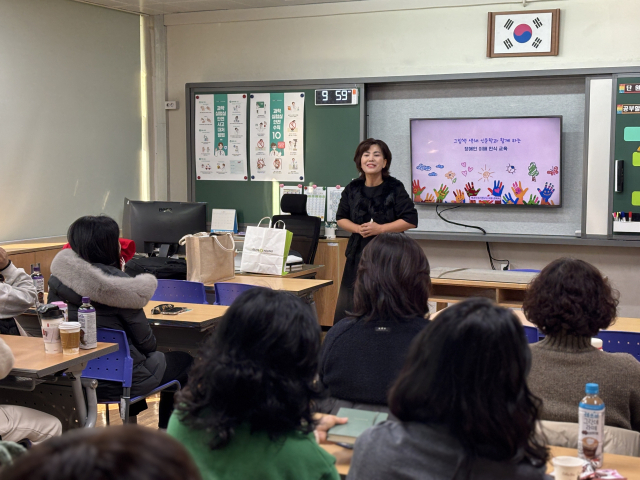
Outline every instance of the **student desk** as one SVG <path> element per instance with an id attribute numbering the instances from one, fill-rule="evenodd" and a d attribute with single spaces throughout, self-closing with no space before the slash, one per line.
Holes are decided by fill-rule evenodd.
<path id="1" fill-rule="evenodd" d="M 225 313 L 228 307 L 226 306 L 169 302 L 151 301 L 143 308 L 156 337 L 158 350 L 165 352 L 175 350 L 185 351 L 193 355 L 197 352 L 197 347 L 206 335 Z M 164 303 L 170 303 L 177 307 L 184 307 L 192 310 L 176 315 L 152 315 L 151 311 L 154 307 Z"/>
<path id="2" fill-rule="evenodd" d="M 629 480 L 640 480 L 640 458 L 620 455 L 610 454 L 604 453 L 603 468 L 614 469 Z M 336 457 L 336 467 L 340 476 L 346 476 L 349 471 L 352 454 L 352 450 L 349 450 L 334 444 L 324 444 L 320 446 L 326 451 Z M 577 456 L 577 449 L 550 446 L 550 459 L 557 456 Z M 547 465 L 547 474 L 554 470 L 550 460 Z"/>
<path id="3" fill-rule="evenodd" d="M 94 427 L 97 418 L 96 381 L 87 379 L 81 382 L 80 375 L 88 361 L 106 354 L 117 351 L 117 344 L 109 343 L 98 343 L 97 349 L 81 350 L 77 355 L 45 354 L 42 338 L 0 335 L 11 349 L 15 358 L 14 366 L 7 378 L 0 381 L 0 403 L 30 406 L 54 415 L 61 419 L 65 430 L 74 424 L 81 427 Z M 86 403 L 83 393 L 83 385 L 87 396 Z M 60 376 L 64 372 L 66 376 Z"/>
<path id="4" fill-rule="evenodd" d="M 16 267 L 24 269 L 29 275 L 31 265 L 40 264 L 41 269 L 45 282 L 45 291 L 48 290 L 48 282 L 50 275 L 50 267 L 52 260 L 66 242 L 36 241 L 23 241 L 21 242 L 0 244 L 0 247 L 7 251 L 9 258 Z"/>
<path id="5" fill-rule="evenodd" d="M 311 279 L 315 278 L 317 273 L 320 272 L 324 269 L 324 265 L 318 265 L 304 264 L 301 269 L 291 272 L 287 272 L 286 275 L 271 275 L 268 277 L 289 278 L 300 278 Z M 250 273 L 238 271 L 236 271 L 236 275 L 247 276 L 258 276 L 260 277 L 264 275 Z"/>
<path id="6" fill-rule="evenodd" d="M 309 296 L 321 288 L 332 285 L 333 281 L 329 280 L 302 279 L 298 278 L 288 278 L 288 276 L 250 275 L 236 275 L 234 278 L 224 281 L 230 283 L 237 283 L 253 285 L 278 290 L 283 290 L 294 294 L 300 297 Z"/>

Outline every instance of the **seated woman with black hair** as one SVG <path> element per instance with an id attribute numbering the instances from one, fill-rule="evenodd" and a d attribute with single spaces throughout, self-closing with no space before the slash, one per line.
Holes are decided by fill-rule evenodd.
<path id="1" fill-rule="evenodd" d="M 319 447 L 313 435 L 312 404 L 320 396 L 316 378 L 320 340 L 320 328 L 309 306 L 291 294 L 262 288 L 254 288 L 241 294 L 226 312 L 216 330 L 204 343 L 190 373 L 189 384 L 180 393 L 167 431 L 189 450 L 205 480 L 247 479 L 276 480 L 339 479 L 334 458 Z"/>
<path id="2" fill-rule="evenodd" d="M 445 309 L 414 340 L 401 373 L 389 395 L 390 410 L 400 421 L 386 421 L 366 431 L 357 439 L 348 480 L 385 480 L 393 478 L 443 480 L 470 478 L 477 480 L 531 480 L 544 478 L 548 452 L 535 436 L 539 400 L 528 391 L 526 379 L 530 366 L 530 351 L 521 324 L 511 311 L 496 306 L 486 299 L 477 298 L 465 301 Z"/>
<path id="3" fill-rule="evenodd" d="M 323 411 L 335 413 L 342 406 L 359 406 L 356 404 L 386 405 L 388 392 L 401 369 L 413 338 L 430 322 L 424 317 L 428 312 L 428 300 L 431 283 L 429 262 L 419 244 L 402 233 L 384 233 L 372 240 L 364 249 L 358 268 L 355 286 L 354 311 L 351 318 L 343 319 L 329 330 L 322 347 L 320 365 L 320 379 L 329 390 L 332 400 L 323 402 Z"/>
<path id="4" fill-rule="evenodd" d="M 69 321 L 77 321 L 78 308 L 82 305 L 82 297 L 89 297 L 96 312 L 97 327 L 126 331 L 133 364 L 131 397 L 143 395 L 172 380 L 178 380 L 182 385 L 186 384 L 188 370 L 192 362 L 191 355 L 179 351 L 164 353 L 156 351 L 156 339 L 143 310 L 157 288 L 157 280 L 153 275 L 145 274 L 131 277 L 120 269 L 120 254 L 119 227 L 114 220 L 106 216 L 86 216 L 78 219 L 69 228 L 67 236 L 71 249 L 64 249 L 57 254 L 51 265 L 48 302 L 62 301 L 68 304 Z M 100 381 L 96 391 L 99 401 L 119 400 L 122 394 L 122 383 Z M 158 428 L 166 428 L 173 408 L 173 391 L 163 391 L 160 395 Z M 131 422 L 135 422 L 136 415 L 147 408 L 145 400 L 130 405 Z"/>
<path id="5" fill-rule="evenodd" d="M 615 321 L 618 302 L 618 293 L 594 266 L 581 260 L 566 258 L 561 258 L 547 265 L 528 287 L 523 305 L 526 318 L 537 326 L 547 337 L 531 346 L 533 362 L 529 382 L 530 389 L 543 401 L 541 419 L 545 420 L 578 423 L 578 403 L 584 395 L 586 383 L 599 383 L 599 394 L 606 406 L 605 425 L 640 431 L 640 363 L 631 355 L 624 353 L 608 353 L 591 346 L 591 338 L 597 335 L 600 330 L 608 328 Z"/>

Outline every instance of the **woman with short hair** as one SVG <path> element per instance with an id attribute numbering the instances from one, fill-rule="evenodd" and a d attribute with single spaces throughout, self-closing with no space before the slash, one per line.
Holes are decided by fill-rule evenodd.
<path id="1" fill-rule="evenodd" d="M 614 323 L 616 316 L 619 294 L 594 266 L 581 260 L 569 258 L 561 258 L 547 265 L 531 283 L 526 292 L 523 308 L 526 318 L 540 329 L 547 337 L 531 346 L 533 361 L 529 381 L 530 389 L 543 400 L 541 419 L 545 420 L 578 423 L 578 404 L 584 395 L 586 383 L 599 383 L 599 394 L 606 406 L 605 425 L 640 431 L 640 363 L 631 355 L 624 353 L 608 353 L 591 346 L 591 338 Z"/>
<path id="2" fill-rule="evenodd" d="M 418 217 L 416 209 L 403 184 L 389 174 L 392 158 L 391 151 L 384 141 L 370 138 L 360 143 L 355 151 L 354 162 L 360 177 L 347 184 L 343 191 L 336 215 L 338 227 L 351 233 L 345 254 L 346 260 L 334 317 L 334 324 L 348 316 L 353 306 L 354 285 L 358 266 L 362 252 L 368 243 L 380 233 L 401 232 L 417 227 Z"/>
<path id="3" fill-rule="evenodd" d="M 355 287 L 353 316 L 345 319 L 332 327 L 327 334 L 321 351 L 320 378 L 329 391 L 333 402 L 323 402 L 323 411 L 336 413 L 340 406 L 352 406 L 345 403 L 386 405 L 388 391 L 400 371 L 412 340 L 427 324 L 429 290 L 431 285 L 429 263 L 423 251 L 416 241 L 400 233 L 383 233 L 371 241 L 364 249 L 358 268 Z"/>
<path id="4" fill-rule="evenodd" d="M 169 381 L 178 380 L 183 386 L 186 382 L 188 370 L 193 358 L 186 352 L 175 351 L 164 353 L 157 351 L 156 339 L 143 309 L 156 291 L 157 279 L 149 273 L 131 277 L 120 269 L 120 258 L 119 225 L 109 216 L 86 216 L 78 219 L 69 228 L 67 236 L 71 249 L 64 249 L 57 254 L 51 265 L 51 276 L 48 283 L 49 287 L 48 302 L 59 301 L 67 303 L 69 321 L 77 321 L 78 309 L 82 304 L 82 297 L 88 297 L 96 311 L 96 327 L 125 331 L 133 363 L 131 398 L 146 394 Z M 123 392 L 122 383 L 101 380 L 97 388 L 98 401 L 119 401 Z M 174 391 L 164 391 L 160 395 L 158 428 L 166 428 L 173 408 Z M 147 408 L 146 402 L 142 400 L 131 405 L 130 410 L 131 421 L 135 423 L 137 414 Z"/>
<path id="5" fill-rule="evenodd" d="M 339 480 L 334 464 L 336 459 L 319 447 L 312 432 L 315 424 L 312 414 L 313 404 L 320 396 L 316 378 L 320 340 L 320 328 L 310 307 L 290 293 L 256 287 L 245 292 L 234 301 L 211 336 L 205 341 L 191 371 L 188 385 L 180 394 L 167 431 L 189 450 L 205 480 L 248 479 L 273 480 Z"/>
<path id="6" fill-rule="evenodd" d="M 530 365 L 530 352 L 521 324 L 511 311 L 497 306 L 487 299 L 476 298 L 465 301 L 445 309 L 415 338 L 402 371 L 389 396 L 390 411 L 401 421 L 386 421 L 365 431 L 357 440 L 348 480 L 384 480 L 392 478 L 446 480 L 456 479 L 493 480 L 498 479 L 525 480 L 544 479 L 548 452 L 536 439 L 535 432 L 539 401 L 530 392 L 525 381 Z"/>

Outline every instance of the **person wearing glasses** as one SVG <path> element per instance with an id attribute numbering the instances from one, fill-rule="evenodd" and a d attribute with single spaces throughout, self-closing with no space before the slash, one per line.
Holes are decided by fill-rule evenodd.
<path id="1" fill-rule="evenodd" d="M 186 384 L 188 371 L 193 359 L 187 352 L 174 351 L 165 353 L 157 351 L 156 340 L 143 309 L 153 295 L 157 287 L 157 279 L 149 273 L 131 277 L 120 269 L 119 227 L 114 220 L 106 216 L 86 216 L 78 219 L 70 226 L 67 236 L 71 249 L 65 249 L 58 253 L 52 262 L 48 301 L 62 301 L 68 304 L 69 321 L 76 321 L 79 307 L 82 303 L 82 297 L 89 297 L 96 311 L 97 327 L 121 330 L 126 332 L 133 364 L 131 397 L 143 395 L 161 385 L 173 380 L 178 380 L 182 386 Z M 116 382 L 100 381 L 97 390 L 98 400 L 103 401 L 119 400 L 122 394 L 122 385 Z M 162 391 L 160 397 L 158 428 L 166 428 L 173 408 L 173 392 Z M 145 401 L 133 403 L 130 408 L 131 422 L 135 423 L 137 414 L 147 408 Z"/>

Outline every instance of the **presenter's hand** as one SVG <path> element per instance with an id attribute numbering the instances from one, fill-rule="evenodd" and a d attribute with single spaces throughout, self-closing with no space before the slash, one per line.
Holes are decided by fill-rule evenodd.
<path id="1" fill-rule="evenodd" d="M 383 226 L 374 222 L 366 223 L 360 226 L 360 234 L 364 237 L 375 236 L 383 233 Z"/>
<path id="2" fill-rule="evenodd" d="M 329 429 L 336 425 L 343 424 L 347 423 L 348 419 L 339 417 L 332 415 L 322 415 L 319 419 L 314 431 L 314 435 L 318 444 L 328 443 L 327 440 L 327 433 Z"/>
<path id="3" fill-rule="evenodd" d="M 0 248 L 0 270 L 4 269 L 8 266 L 9 262 L 8 254 L 7 253 L 4 249 Z"/>

